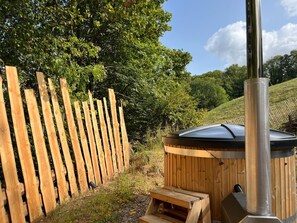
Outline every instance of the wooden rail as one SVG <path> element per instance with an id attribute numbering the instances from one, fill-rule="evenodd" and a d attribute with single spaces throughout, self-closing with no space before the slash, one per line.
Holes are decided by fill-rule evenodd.
<path id="1" fill-rule="evenodd" d="M 73 197 L 90 189 L 90 183 L 98 185 L 105 183 L 129 166 L 129 146 L 122 107 L 118 108 L 113 89 L 108 90 L 110 100 L 103 99 L 104 105 L 101 100 L 94 99 L 89 91 L 89 100 L 82 102 L 71 102 L 67 83 L 65 79 L 60 79 L 60 88 L 56 89 L 53 81 L 49 78 L 47 83 L 43 73 L 37 72 L 37 79 L 39 92 L 29 89 L 21 91 L 16 68 L 7 66 L 6 71 L 6 84 L 0 79 L 0 172 L 4 174 L 0 176 L 0 222 L 24 223 L 33 221 L 47 214 L 61 204 Z"/>

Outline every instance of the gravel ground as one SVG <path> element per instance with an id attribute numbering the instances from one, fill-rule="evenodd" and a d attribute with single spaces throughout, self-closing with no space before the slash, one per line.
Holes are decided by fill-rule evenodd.
<path id="1" fill-rule="evenodd" d="M 142 216 L 144 215 L 149 203 L 150 199 L 149 195 L 140 195 L 138 196 L 137 196 L 133 203 L 129 203 L 128 206 L 124 207 L 123 208 L 121 212 L 121 216 L 123 216 L 120 220 L 119 222 L 122 223 L 138 223 L 139 221 L 138 219 Z"/>

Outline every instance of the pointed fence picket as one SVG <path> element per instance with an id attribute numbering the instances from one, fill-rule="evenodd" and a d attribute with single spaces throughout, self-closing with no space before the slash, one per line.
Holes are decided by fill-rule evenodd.
<path id="1" fill-rule="evenodd" d="M 12 117 L 14 130 L 18 153 L 20 161 L 24 182 L 25 187 L 30 220 L 36 219 L 42 216 L 41 202 L 39 197 L 38 184 L 36 178 L 35 172 L 36 172 L 33 161 L 31 149 L 25 117 L 19 84 L 19 82 L 16 67 L 6 67 L 6 74 L 8 90 L 10 102 L 11 115 Z"/>
<path id="2" fill-rule="evenodd" d="M 46 84 L 44 79 L 44 75 L 42 73 L 38 72 L 37 73 L 37 78 L 40 96 L 44 123 L 45 123 L 45 128 L 46 130 L 49 143 L 49 146 L 57 180 L 58 191 L 60 202 L 63 203 L 69 199 L 68 192 L 68 188 L 65 177 L 63 164 L 57 137 L 55 126 L 52 113 Z"/>
<path id="3" fill-rule="evenodd" d="M 35 149 L 36 156 L 38 164 L 38 168 L 40 183 L 40 187 L 46 214 L 53 210 L 56 206 L 56 202 L 54 185 L 52 179 L 51 169 L 45 143 L 41 120 L 39 114 L 37 102 L 35 95 L 33 90 L 25 90 L 25 94 L 29 115 Z"/>
<path id="4" fill-rule="evenodd" d="M 87 102 L 83 102 L 83 107 L 86 125 L 89 142 L 92 160 L 95 178 L 96 183 L 99 184 L 100 184 L 101 180 L 100 174 L 100 170 L 101 168 L 102 176 L 106 175 L 106 174 L 102 172 L 105 172 L 105 167 L 104 160 L 102 160 L 102 164 L 100 161 L 100 168 L 99 170 L 98 158 L 96 150 L 96 145 L 94 137 L 94 133 L 92 127 L 91 121 L 90 114 Z M 103 167 L 104 165 L 104 169 Z"/>
<path id="5" fill-rule="evenodd" d="M 118 167 L 116 160 L 115 144 L 113 134 L 113 130 L 112 130 L 110 118 L 107 103 L 105 96 L 103 99 L 104 105 L 104 107 L 106 119 L 108 133 L 110 146 L 111 148 L 112 158 L 114 173 L 117 174 L 119 172 Z"/>
<path id="6" fill-rule="evenodd" d="M 120 172 L 122 172 L 124 167 L 123 164 L 123 156 L 120 139 L 119 126 L 117 115 L 116 103 L 114 91 L 113 89 L 108 89 L 110 105 L 111 113 L 112 117 L 113 131 L 114 135 L 115 145 L 117 156 L 118 168 Z"/>
<path id="7" fill-rule="evenodd" d="M 78 101 L 75 101 L 74 104 L 77 121 L 79 130 L 81 145 L 82 143 L 82 149 L 84 157 L 86 167 L 87 171 L 88 179 L 89 182 L 95 182 L 94 171 L 92 165 L 91 157 L 90 155 L 88 141 L 83 124 L 83 122 L 81 114 L 81 110 L 80 105 Z"/>
<path id="8" fill-rule="evenodd" d="M 70 193 L 73 197 L 74 196 L 78 194 L 78 189 L 75 176 L 73 163 L 71 157 L 69 147 L 63 121 L 63 119 L 60 107 L 58 101 L 58 99 L 54 85 L 51 79 L 48 79 L 48 80 L 53 108 L 56 123 L 58 130 L 61 145 L 63 153 L 63 156 L 65 160 L 65 164 L 67 169 L 69 183 L 70 185 Z"/>
<path id="9" fill-rule="evenodd" d="M 98 111 L 99 115 L 99 120 L 102 136 L 103 145 L 105 154 L 105 158 L 107 165 L 108 175 L 111 176 L 114 174 L 114 170 L 113 166 L 116 164 L 113 164 L 111 157 L 111 153 L 108 141 L 108 139 L 104 117 L 102 105 L 102 102 L 99 100 L 97 100 Z M 96 125 L 94 126 L 97 126 L 97 122 Z M 98 127 L 97 128 L 98 130 Z"/>
<path id="10" fill-rule="evenodd" d="M 72 147 L 75 159 L 77 175 L 78 177 L 78 182 L 80 190 L 80 191 L 85 192 L 88 190 L 87 180 L 85 167 L 83 158 L 80 145 L 76 126 L 74 120 L 74 118 L 69 95 L 68 87 L 67 83 L 65 79 L 60 79 L 60 84 L 64 106 L 69 132 L 72 145 Z"/>
<path id="11" fill-rule="evenodd" d="M 22 223 L 25 222 L 25 217 L 23 207 L 22 195 L 19 189 L 19 182 L 17 174 L 17 170 L 14 152 L 10 135 L 11 135 L 5 104 L 3 93 L 2 82 L 2 78 L 0 78 L 0 119 L 1 117 L 0 128 L 1 132 L 0 137 L 0 146 L 1 166 L 3 171 L 6 189 L 7 198 L 9 201 L 8 206 L 10 213 L 12 223 L 13 222 L 18 222 Z M 2 213 L 0 220 L 4 222 L 6 221 L 6 217 Z M 1 190 L 1 195 L 3 198 L 2 188 Z M 4 200 L 0 202 L 4 205 Z"/>
<path id="12" fill-rule="evenodd" d="M 117 108 L 114 91 L 109 88 L 109 107 L 104 97 L 102 106 L 102 100 L 94 99 L 89 91 L 89 100 L 81 103 L 77 101 L 72 105 L 66 79 L 60 79 L 60 88 L 57 88 L 50 78 L 47 83 L 43 73 L 37 72 L 38 93 L 31 89 L 26 89 L 21 91 L 16 67 L 6 67 L 6 74 L 7 86 L 4 86 L 1 76 L 0 79 L 0 169 L 3 174 L 0 178 L 0 222 L 22 223 L 31 222 L 47 214 L 72 197 L 89 190 L 89 185 L 105 183 L 128 167 L 129 161 L 129 146 L 122 108 Z M 6 95 L 10 96 L 9 101 L 5 101 Z M 110 119 L 109 112 L 111 112 L 112 124 Z M 95 109 L 94 102 L 96 103 L 98 109 Z M 120 126 L 117 120 L 119 116 Z M 74 108 L 76 116 L 73 115 Z"/>

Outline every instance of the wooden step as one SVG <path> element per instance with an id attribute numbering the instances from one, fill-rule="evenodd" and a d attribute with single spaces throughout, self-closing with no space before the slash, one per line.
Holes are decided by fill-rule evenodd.
<path id="1" fill-rule="evenodd" d="M 159 189 L 153 190 L 150 192 L 150 194 L 152 198 L 166 202 L 182 207 L 189 209 L 191 209 L 193 205 L 193 203 L 200 200 L 200 198 L 193 196 L 185 194 L 180 193 L 175 191 L 165 189 L 161 188 L 163 189 Z"/>
<path id="2" fill-rule="evenodd" d="M 159 213 L 154 213 L 156 214 L 152 214 L 160 218 L 161 219 L 166 220 L 172 223 L 185 223 L 186 219 L 182 220 L 179 219 L 174 216 L 175 215 L 170 216 L 164 213 L 165 214 Z"/>
<path id="3" fill-rule="evenodd" d="M 171 223 L 171 222 L 164 219 L 158 217 L 154 215 L 144 215 L 146 216 L 141 216 L 143 217 L 139 218 L 139 223 Z"/>
<path id="4" fill-rule="evenodd" d="M 165 189 L 176 192 L 183 194 L 186 194 L 192 196 L 197 197 L 201 199 L 209 198 L 209 195 L 204 193 L 202 193 L 191 191 L 181 189 L 173 187 L 168 187 L 170 186 L 166 187 L 167 186 L 163 187 Z"/>

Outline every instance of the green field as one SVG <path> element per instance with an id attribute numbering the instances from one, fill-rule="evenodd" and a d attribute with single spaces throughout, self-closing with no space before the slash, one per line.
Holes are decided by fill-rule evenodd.
<path id="1" fill-rule="evenodd" d="M 297 78 L 277 85 L 272 86 L 269 88 L 270 102 L 270 124 L 271 128 L 278 129 L 282 129 L 282 124 L 288 121 L 288 116 L 291 115 L 296 114 L 297 106 Z M 223 104 L 207 113 L 203 120 L 203 124 L 207 125 L 211 124 L 228 123 L 233 123 L 244 124 L 244 97 L 238 98 Z"/>

